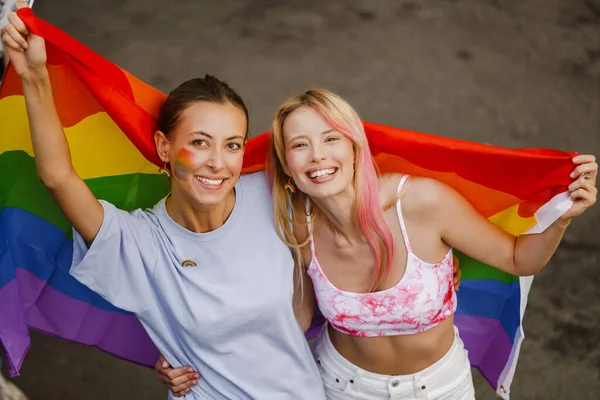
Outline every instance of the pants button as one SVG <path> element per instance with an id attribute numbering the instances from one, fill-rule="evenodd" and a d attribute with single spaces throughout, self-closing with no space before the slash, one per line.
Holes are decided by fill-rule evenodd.
<path id="1" fill-rule="evenodd" d="M 399 380 L 394 380 L 393 382 L 392 380 L 391 386 L 393 387 L 397 387 L 399 384 Z"/>

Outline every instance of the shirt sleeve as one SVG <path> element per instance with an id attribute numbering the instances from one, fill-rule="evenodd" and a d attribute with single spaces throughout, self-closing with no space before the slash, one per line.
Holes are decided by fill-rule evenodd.
<path id="1" fill-rule="evenodd" d="M 143 211 L 137 210 L 131 213 L 118 209 L 110 203 L 100 200 L 104 210 L 104 218 L 100 229 L 89 249 L 85 241 L 77 231 L 73 229 L 73 255 L 70 273 L 77 280 L 104 298 L 114 306 L 133 313 L 140 313 L 149 307 L 154 301 L 154 294 L 150 280 L 157 260 L 157 248 L 155 244 L 151 222 Z"/>

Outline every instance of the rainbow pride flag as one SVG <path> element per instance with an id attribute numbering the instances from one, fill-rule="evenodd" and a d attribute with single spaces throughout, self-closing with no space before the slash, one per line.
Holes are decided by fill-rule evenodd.
<path id="1" fill-rule="evenodd" d="M 29 328 L 98 348 L 130 361 L 150 366 L 156 362 L 158 352 L 135 316 L 111 305 L 69 275 L 72 252 L 72 228 L 37 177 L 20 80 L 10 66 L 0 91 L 0 167 L 3 172 L 0 189 L 0 339 L 11 375 L 16 376 L 30 344 Z M 169 192 L 169 180 L 158 173 L 160 164 L 153 143 L 157 111 L 166 96 L 88 49 L 63 32 L 34 16 L 29 8 L 18 12 L 32 32 L 46 38 L 49 69 L 57 108 L 70 145 L 74 167 L 96 195 L 126 210 L 150 207 Z M 397 172 L 434 177 L 452 186 L 464 195 L 480 213 L 514 235 L 541 232 L 572 205 L 565 190 L 570 181 L 573 154 L 543 149 L 512 150 L 418 133 L 364 122 L 377 164 L 382 173 Z M 474 367 L 478 368 L 500 395 L 507 399 L 523 336 L 522 322 L 532 278 L 514 277 L 457 252 L 461 260 L 462 278 L 456 321 Z M 244 162 L 244 173 L 263 170 L 268 144 L 268 133 L 249 139 Z M 306 337 L 314 337 L 323 321 L 318 315 Z"/>

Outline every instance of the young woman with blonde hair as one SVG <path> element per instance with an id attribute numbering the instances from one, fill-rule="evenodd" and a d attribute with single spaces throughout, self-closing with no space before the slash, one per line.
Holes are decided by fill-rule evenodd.
<path id="1" fill-rule="evenodd" d="M 474 391 L 467 353 L 453 323 L 456 299 L 452 278 L 452 248 L 508 273 L 521 276 L 536 274 L 548 263 L 572 218 L 580 215 L 596 201 L 597 165 L 593 156 L 583 155 L 574 158 L 574 181 L 569 188 L 574 205 L 543 233 L 518 237 L 508 234 L 484 218 L 455 190 L 434 179 L 401 175 L 378 177 L 361 121 L 355 110 L 345 101 L 327 90 L 314 89 L 293 97 L 280 107 L 273 121 L 270 166 L 276 225 L 281 238 L 295 250 L 297 274 L 310 276 L 319 307 L 328 322 L 313 347 L 328 399 L 474 399 Z M 305 296 L 306 318 L 311 318 L 312 296 Z"/>

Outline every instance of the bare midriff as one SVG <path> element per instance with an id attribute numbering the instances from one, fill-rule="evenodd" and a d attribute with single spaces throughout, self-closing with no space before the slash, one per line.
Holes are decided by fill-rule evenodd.
<path id="1" fill-rule="evenodd" d="M 453 343 L 455 334 L 453 324 L 453 317 L 451 316 L 436 326 L 424 332 L 408 335 L 365 337 L 351 336 L 340 332 L 329 326 L 329 335 L 336 350 L 351 363 L 367 371 L 384 375 L 407 375 L 419 372 L 434 364 L 444 356 L 450 349 Z"/>

